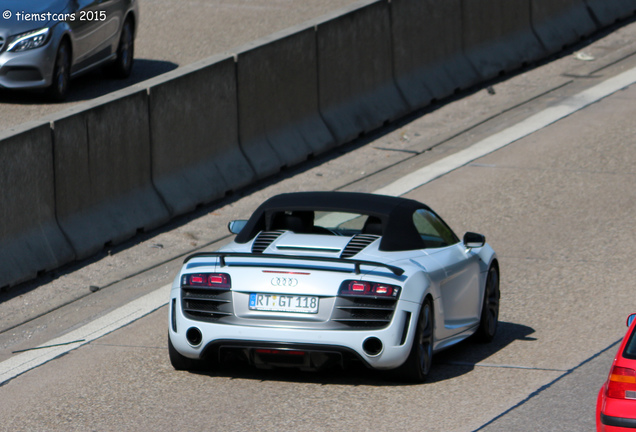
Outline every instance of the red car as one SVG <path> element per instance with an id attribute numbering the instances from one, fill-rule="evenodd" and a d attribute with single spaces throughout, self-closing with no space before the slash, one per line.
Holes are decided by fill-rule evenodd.
<path id="1" fill-rule="evenodd" d="M 612 365 L 608 379 L 601 388 L 598 395 L 596 413 L 597 432 L 612 432 L 627 431 L 636 432 L 636 314 L 631 314 L 627 320 L 628 330 L 622 342 Z"/>

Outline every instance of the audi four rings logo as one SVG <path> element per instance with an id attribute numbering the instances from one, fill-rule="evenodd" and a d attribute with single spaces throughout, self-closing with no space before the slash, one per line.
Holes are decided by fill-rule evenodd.
<path id="1" fill-rule="evenodd" d="M 275 286 L 284 287 L 294 287 L 298 285 L 298 280 L 295 278 L 274 277 L 271 281 L 271 285 Z"/>

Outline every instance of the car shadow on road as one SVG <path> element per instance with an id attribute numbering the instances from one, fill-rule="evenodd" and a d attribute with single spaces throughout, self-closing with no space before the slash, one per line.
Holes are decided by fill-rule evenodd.
<path id="1" fill-rule="evenodd" d="M 354 363 L 349 365 L 344 369 L 337 367 L 319 371 L 303 371 L 285 368 L 273 369 L 260 369 L 244 364 L 223 365 L 212 371 L 200 371 L 192 373 L 213 377 L 254 380 L 265 382 L 270 381 L 307 383 L 327 385 L 368 386 L 404 386 L 413 384 L 402 381 L 393 373 L 389 371 L 377 371 L 369 369 L 361 363 Z M 471 338 L 435 355 L 431 371 L 424 384 L 440 382 L 460 376 L 472 371 L 477 363 L 481 362 L 516 341 L 526 341 L 530 342 L 535 340 L 531 335 L 535 331 L 527 326 L 506 322 L 499 322 L 498 334 L 491 343 L 478 343 Z"/>
<path id="2" fill-rule="evenodd" d="M 178 64 L 166 61 L 143 59 L 136 58 L 131 75 L 125 79 L 117 79 L 111 78 L 106 70 L 98 69 L 81 76 L 71 81 L 69 93 L 67 99 L 61 103 L 56 103 L 49 100 L 45 92 L 41 90 L 23 90 L 17 91 L 4 89 L 0 90 L 0 104 L 31 105 L 44 105 L 57 106 L 61 109 L 67 108 L 67 104 L 91 100 L 125 88 L 178 68 Z"/>
<path id="3" fill-rule="evenodd" d="M 476 364 L 483 362 L 515 341 L 533 342 L 537 339 L 531 336 L 535 332 L 532 328 L 524 325 L 507 322 L 499 322 L 496 337 L 491 343 L 481 343 L 471 338 L 435 355 L 433 363 L 433 368 L 429 377 L 428 382 L 438 382 L 457 377 L 470 372 L 475 369 Z"/>

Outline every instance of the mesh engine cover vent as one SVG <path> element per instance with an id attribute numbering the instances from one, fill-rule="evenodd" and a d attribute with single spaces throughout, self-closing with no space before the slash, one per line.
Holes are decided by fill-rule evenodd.
<path id="1" fill-rule="evenodd" d="M 261 231 L 258 235 L 254 241 L 252 247 L 252 253 L 261 253 L 273 242 L 285 231 Z"/>
<path id="2" fill-rule="evenodd" d="M 360 252 L 376 240 L 381 237 L 377 235 L 365 234 L 357 234 L 352 238 L 344 249 L 341 255 L 341 258 L 349 258 L 354 256 Z"/>

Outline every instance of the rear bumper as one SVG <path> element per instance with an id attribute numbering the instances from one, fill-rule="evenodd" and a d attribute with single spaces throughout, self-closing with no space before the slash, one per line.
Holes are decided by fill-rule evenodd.
<path id="1" fill-rule="evenodd" d="M 376 369 L 393 369 L 403 364 L 409 354 L 414 335 L 419 308 L 418 304 L 405 301 L 399 301 L 391 323 L 383 329 L 340 330 L 295 328 L 292 323 L 286 326 L 250 326 L 248 320 L 242 325 L 220 324 L 193 320 L 184 316 L 181 309 L 179 290 L 173 290 L 171 297 L 169 335 L 174 348 L 183 356 L 194 359 L 212 358 L 222 359 L 224 352 L 242 352 L 250 362 L 257 365 L 266 352 L 255 353 L 256 349 L 274 349 L 303 351 L 308 354 L 297 367 L 314 370 L 327 357 L 338 362 L 346 363 L 350 359 L 360 360 L 369 367 Z M 201 333 L 194 344 L 186 336 L 187 332 L 194 329 Z"/>
<path id="2" fill-rule="evenodd" d="M 600 413 L 600 420 L 602 425 L 612 427 L 605 430 L 612 431 L 616 430 L 619 431 L 624 429 L 627 430 L 636 430 L 636 418 L 628 418 L 611 416 Z M 614 428 L 621 428 L 619 429 L 612 429 Z"/>

